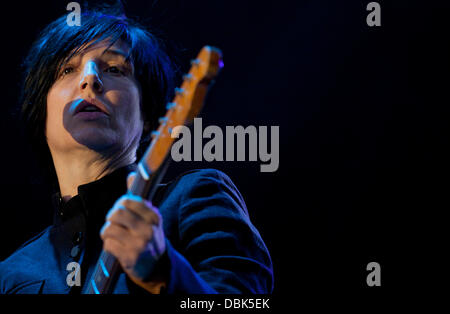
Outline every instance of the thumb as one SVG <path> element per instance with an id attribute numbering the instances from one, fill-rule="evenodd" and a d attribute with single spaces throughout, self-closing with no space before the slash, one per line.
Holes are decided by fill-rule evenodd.
<path id="1" fill-rule="evenodd" d="M 130 189 L 131 189 L 131 187 L 136 175 L 136 172 L 130 172 L 127 178 L 127 188 Z"/>

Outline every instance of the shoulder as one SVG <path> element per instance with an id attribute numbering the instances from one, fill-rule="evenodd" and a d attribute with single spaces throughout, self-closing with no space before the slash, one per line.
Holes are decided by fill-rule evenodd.
<path id="1" fill-rule="evenodd" d="M 28 251 L 33 249 L 36 247 L 36 243 L 40 241 L 50 230 L 53 226 L 48 226 L 43 230 L 32 237 L 26 241 L 15 250 L 10 256 L 0 263 L 0 265 L 3 265 L 12 261 L 21 256 L 27 255 Z"/>
<path id="2" fill-rule="evenodd" d="M 8 291 L 11 286 L 25 278 L 29 275 L 33 277 L 33 273 L 36 260 L 42 250 L 42 243 L 46 238 L 52 227 L 49 226 L 25 242 L 15 251 L 8 257 L 4 260 L 0 262 L 0 293 L 4 293 Z"/>
<path id="3" fill-rule="evenodd" d="M 163 185 L 161 188 L 160 198 L 170 202 L 177 201 L 180 205 L 193 200 L 209 198 L 215 198 L 228 199 L 235 206 L 241 207 L 246 212 L 247 212 L 243 198 L 241 194 L 229 176 L 222 171 L 210 168 L 198 169 L 188 171 L 183 173 L 168 183 Z"/>

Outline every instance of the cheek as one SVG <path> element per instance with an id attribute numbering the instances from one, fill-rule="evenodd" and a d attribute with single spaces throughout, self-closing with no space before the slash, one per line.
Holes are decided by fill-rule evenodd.
<path id="1" fill-rule="evenodd" d="M 129 126 L 127 129 L 130 131 L 137 128 L 130 127 L 135 125 L 138 129 L 142 127 L 143 122 L 143 118 L 141 114 L 140 105 L 140 96 L 137 88 L 133 87 L 122 91 L 111 96 L 116 99 L 115 103 L 118 104 L 117 112 L 119 121 Z"/>
<path id="2" fill-rule="evenodd" d="M 57 138 L 65 138 L 65 134 L 68 134 L 68 131 L 64 129 L 63 122 L 64 111 L 65 104 L 69 102 L 71 97 L 70 93 L 71 92 L 57 84 L 55 84 L 49 91 L 47 95 L 46 104 L 46 116 L 45 133 L 47 138 L 51 140 Z"/>
<path id="3" fill-rule="evenodd" d="M 46 119 L 46 132 L 50 131 L 55 128 L 58 124 L 61 124 L 61 121 L 58 121 L 58 117 L 62 117 L 62 109 L 60 105 L 61 101 L 61 96 L 52 89 L 48 93 L 47 97 L 46 112 L 47 110 Z"/>

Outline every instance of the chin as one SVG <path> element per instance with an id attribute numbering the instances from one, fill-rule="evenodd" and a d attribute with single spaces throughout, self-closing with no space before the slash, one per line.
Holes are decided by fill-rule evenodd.
<path id="1" fill-rule="evenodd" d="M 111 131 L 107 132 L 94 128 L 96 129 L 86 129 L 76 133 L 72 135 L 73 139 L 78 143 L 95 151 L 106 151 L 110 150 L 116 146 L 117 146 L 117 137 Z"/>

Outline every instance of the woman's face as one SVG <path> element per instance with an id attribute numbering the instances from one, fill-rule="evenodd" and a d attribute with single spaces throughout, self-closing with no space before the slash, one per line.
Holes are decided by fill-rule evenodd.
<path id="1" fill-rule="evenodd" d="M 140 108 L 140 91 L 137 82 L 134 77 L 134 66 L 126 60 L 130 48 L 120 40 L 107 50 L 108 42 L 102 41 L 83 51 L 69 60 L 62 69 L 47 96 L 46 137 L 51 152 L 67 152 L 77 148 L 82 149 L 88 148 L 99 152 L 103 155 L 120 154 L 134 154 L 139 142 L 143 127 L 143 119 Z"/>

